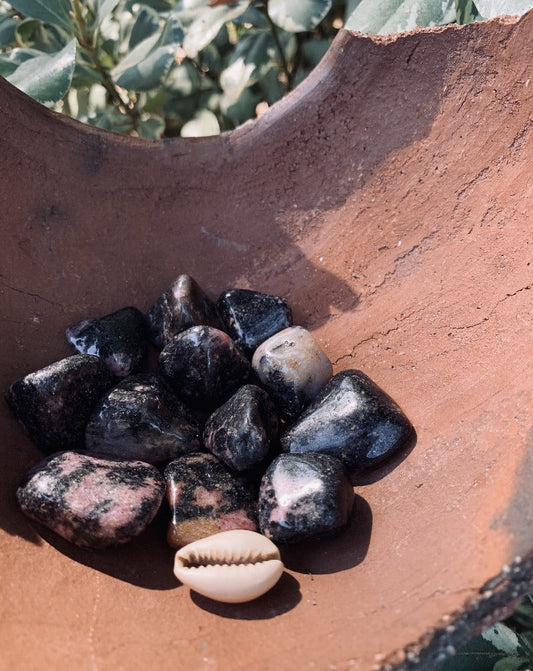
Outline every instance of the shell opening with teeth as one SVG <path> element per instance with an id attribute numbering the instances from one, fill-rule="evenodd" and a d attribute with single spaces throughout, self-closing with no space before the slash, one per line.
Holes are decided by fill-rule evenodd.
<path id="1" fill-rule="evenodd" d="M 175 575 L 181 582 L 200 594 L 215 600 L 228 603 L 240 603 L 252 600 L 264 594 L 277 583 L 284 569 L 278 549 L 269 539 L 258 533 L 246 530 L 233 530 L 216 534 L 196 541 L 182 548 L 176 553 L 174 569 Z"/>

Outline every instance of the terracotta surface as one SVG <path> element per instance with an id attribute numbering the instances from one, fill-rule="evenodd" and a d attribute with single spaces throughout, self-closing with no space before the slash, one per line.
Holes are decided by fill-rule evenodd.
<path id="1" fill-rule="evenodd" d="M 533 179 L 531 50 L 533 13 L 521 18 L 424 31 L 378 41 L 342 31 L 321 65 L 303 85 L 259 119 L 219 138 L 151 144 L 90 129 L 51 113 L 0 80 L 1 386 L 70 352 L 63 333 L 68 324 L 131 304 L 145 310 L 179 273 L 190 273 L 212 296 L 233 285 L 286 295 L 292 304 L 297 322 L 310 327 L 338 369 L 360 367 L 398 401 L 417 429 L 418 441 L 411 453 L 357 485 L 356 521 L 344 537 L 284 554 L 288 571 L 274 591 L 255 603 L 238 606 L 215 605 L 179 585 L 172 575 L 172 551 L 164 545 L 164 519 L 127 547 L 100 553 L 83 552 L 32 526 L 17 509 L 13 496 L 19 479 L 40 456 L 5 409 L 1 409 L 0 651 L 6 669 L 187 669 L 192 671 L 326 669 L 364 670 L 421 659 L 419 668 L 430 669 L 471 631 L 501 614 L 511 600 L 531 588 L 531 560 L 511 564 L 516 556 L 529 558 L 533 549 L 532 317 L 531 312 Z"/>

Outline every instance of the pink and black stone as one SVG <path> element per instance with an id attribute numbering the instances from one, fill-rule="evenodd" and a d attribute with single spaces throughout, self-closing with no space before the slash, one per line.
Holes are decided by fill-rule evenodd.
<path id="1" fill-rule="evenodd" d="M 261 532 L 276 543 L 291 543 L 313 538 L 319 538 L 333 535 L 343 530 L 348 523 L 353 505 L 354 493 L 347 473 L 341 461 L 331 456 L 320 454 L 309 454 L 301 455 L 283 454 L 274 459 L 266 471 L 261 482 L 258 507 Z"/>
<path id="2" fill-rule="evenodd" d="M 142 461 L 153 464 L 164 463 L 190 452 L 197 451 L 201 447 L 199 423 L 192 413 L 175 395 L 161 376 L 149 374 L 137 374 L 126 378 L 107 393 L 94 410 L 86 428 L 86 452 L 103 456 Z"/>
<path id="3" fill-rule="evenodd" d="M 279 331 L 292 326 L 292 315 L 288 303 L 284 298 L 244 289 L 231 289 L 222 293 L 218 299 L 217 306 L 227 332 L 247 356 L 251 358 L 256 348 L 266 340 Z"/>
<path id="4" fill-rule="evenodd" d="M 148 344 L 148 337 L 145 316 L 136 307 L 126 307 L 113 313 L 100 318 L 87 319 L 71 326 L 66 331 L 66 337 L 70 344 L 81 354 L 91 354 L 101 357 L 115 376 L 122 377 L 138 372 L 142 369 L 146 355 Z"/>
<path id="5" fill-rule="evenodd" d="M 263 389 L 251 384 L 243 386 L 223 405 L 216 410 L 208 419 L 205 425 L 203 434 L 204 444 L 219 460 L 234 471 L 247 471 L 263 464 L 270 454 L 278 431 L 278 420 L 276 410 L 269 396 Z"/>
<path id="6" fill-rule="evenodd" d="M 162 349 L 170 338 L 193 326 L 202 325 L 212 326 L 216 328 L 223 328 L 216 306 L 204 292 L 195 280 L 186 274 L 181 274 L 174 282 L 169 289 L 162 293 L 148 313 L 147 318 L 151 341 L 158 349 Z"/>
<path id="7" fill-rule="evenodd" d="M 171 547 L 178 548 L 201 538 L 223 531 L 237 529 L 257 530 L 257 491 L 247 480 L 232 473 L 211 454 L 195 453 L 174 460 L 167 467 L 164 473 L 167 485 L 166 495 L 171 511 L 171 520 L 168 527 L 167 540 Z"/>
<path id="8" fill-rule="evenodd" d="M 195 326 L 170 339 L 161 352 L 159 358 L 159 363 L 161 371 L 175 392 L 186 402 L 210 408 L 216 407 L 227 400 L 248 378 L 250 371 L 250 363 L 227 334 L 215 328 L 207 326 Z"/>
<path id="9" fill-rule="evenodd" d="M 10 385 L 5 394 L 6 401 L 12 411 L 25 427 L 31 439 L 42 451 L 48 454 L 62 450 L 83 449 L 86 424 L 96 403 L 115 382 L 115 378 L 101 358 L 85 354 L 80 354 L 65 358 L 17 380 Z"/>
<path id="10" fill-rule="evenodd" d="M 49 456 L 30 471 L 16 493 L 18 502 L 24 514 L 47 527 L 65 539 L 81 547 L 98 549 L 128 542 L 143 531 L 153 519 L 161 504 L 165 489 L 164 480 L 155 467 L 139 461 L 129 462 L 103 459 L 74 452 L 65 451 Z"/>
<path id="11" fill-rule="evenodd" d="M 364 469 L 378 464 L 400 449 L 410 447 L 416 439 L 415 429 L 395 401 L 391 398 L 363 372 L 356 370 L 346 370 L 335 375 L 303 412 L 295 423 L 281 438 L 282 449 L 293 454 L 320 453 L 337 457 L 350 469 Z"/>

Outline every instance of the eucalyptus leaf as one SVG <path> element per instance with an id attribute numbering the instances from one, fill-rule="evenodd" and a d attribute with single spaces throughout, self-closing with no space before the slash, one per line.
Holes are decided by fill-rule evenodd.
<path id="1" fill-rule="evenodd" d="M 137 130 L 140 137 L 155 140 L 161 139 L 162 136 L 165 130 L 165 122 L 163 118 L 157 115 L 150 115 L 142 118 L 138 125 Z"/>
<path id="2" fill-rule="evenodd" d="M 100 26 L 103 21 L 115 8 L 118 4 L 120 0 L 98 0 L 97 4 L 96 23 L 97 26 Z"/>
<path id="3" fill-rule="evenodd" d="M 180 21 L 176 16 L 170 15 L 162 31 L 155 33 L 138 44 L 114 69 L 111 74 L 119 86 L 128 90 L 145 91 L 152 89 L 160 85 L 173 63 L 176 50 L 183 40 L 184 34 Z"/>
<path id="4" fill-rule="evenodd" d="M 331 0 L 269 0 L 268 5 L 268 12 L 273 22 L 278 26 L 289 32 L 302 32 L 311 30 L 317 26 L 323 19 L 331 8 Z M 378 5 L 372 0 L 374 7 Z"/>
<path id="5" fill-rule="evenodd" d="M 533 8 L 533 0 L 476 0 L 476 5 L 479 11 L 484 18 L 493 18 L 502 15 L 521 15 L 525 13 L 530 9 Z"/>
<path id="6" fill-rule="evenodd" d="M 275 46 L 271 33 L 266 31 L 250 31 L 240 38 L 230 59 L 228 66 L 220 74 L 220 85 L 229 100 L 235 103 L 239 98 L 245 88 L 254 84 L 270 67 L 274 53 Z"/>
<path id="7" fill-rule="evenodd" d="M 195 58 L 199 52 L 211 42 L 216 36 L 225 23 L 234 19 L 241 15 L 246 9 L 249 3 L 241 1 L 231 5 L 222 5 L 215 7 L 205 6 L 199 9 L 196 17 L 188 27 L 186 36 L 183 45 L 184 50 L 189 57 Z"/>
<path id="8" fill-rule="evenodd" d="M 27 18 L 19 22 L 16 29 L 16 41 L 23 47 L 30 47 L 46 53 L 54 53 L 60 50 L 65 46 L 64 33 L 61 29 L 49 24 L 45 25 L 39 19 Z"/>
<path id="9" fill-rule="evenodd" d="M 459 24 L 466 24 L 478 20 L 482 18 L 479 13 L 473 0 L 456 0 L 456 19 Z"/>
<path id="10" fill-rule="evenodd" d="M 346 29 L 367 33 L 385 35 L 383 34 L 397 33 L 411 30 L 418 26 L 426 27 L 445 24 L 455 20 L 455 0 L 383 0 L 377 5 L 374 0 L 361 0 L 345 24 Z"/>
<path id="11" fill-rule="evenodd" d="M 330 40 L 322 39 L 324 40 L 310 40 L 303 43 L 301 48 L 303 57 L 306 64 L 312 68 L 315 68 L 328 50 L 330 45 Z"/>
<path id="12" fill-rule="evenodd" d="M 72 39 L 59 53 L 51 55 L 44 54 L 28 60 L 23 63 L 7 78 L 10 82 L 29 95 L 45 105 L 50 105 L 57 102 L 66 95 L 71 83 L 75 66 L 76 48 L 76 40 Z"/>
<path id="13" fill-rule="evenodd" d="M 439 671 L 491 671 L 497 662 L 508 657 L 508 654 L 494 647 L 491 642 L 486 640 L 480 635 L 473 638 L 452 657 L 446 660 Z"/>
<path id="14" fill-rule="evenodd" d="M 220 133 L 220 128 L 218 120 L 215 114 L 207 109 L 203 109 L 198 112 L 191 121 L 189 121 L 183 125 L 180 134 L 183 137 L 203 137 L 217 135 Z"/>
<path id="15" fill-rule="evenodd" d="M 260 102 L 260 98 L 258 94 L 254 92 L 249 88 L 245 88 L 237 100 L 223 94 L 220 101 L 220 108 L 222 113 L 231 120 L 233 126 L 235 127 L 245 122 L 254 116 L 256 105 Z"/>
<path id="16" fill-rule="evenodd" d="M 518 655 L 523 652 L 517 634 L 509 627 L 502 623 L 496 623 L 496 624 L 488 628 L 481 634 L 482 638 L 490 643 L 496 649 L 508 655 Z"/>
<path id="17" fill-rule="evenodd" d="M 532 664 L 533 660 L 528 658 L 520 657 L 514 657 L 510 656 L 502 659 L 497 662 L 496 663 L 491 671 L 532 671 Z"/>
<path id="18" fill-rule="evenodd" d="M 7 77 L 11 74 L 16 71 L 19 66 L 26 61 L 42 55 L 42 52 L 29 48 L 16 48 L 4 53 L 0 53 L 0 76 Z"/>
<path id="19" fill-rule="evenodd" d="M 73 25 L 70 13 L 71 6 L 69 0 L 9 0 L 12 7 L 26 17 L 35 18 L 47 23 L 51 23 L 62 27 L 71 33 L 73 32 Z"/>
<path id="20" fill-rule="evenodd" d="M 7 47 L 15 41 L 15 33 L 19 20 L 11 13 L 0 14 L 0 49 Z"/>
<path id="21" fill-rule="evenodd" d="M 140 10 L 136 18 L 130 33 L 128 47 L 131 50 L 138 44 L 155 33 L 158 30 L 160 22 L 159 15 L 156 11 L 149 7 L 143 6 Z"/>

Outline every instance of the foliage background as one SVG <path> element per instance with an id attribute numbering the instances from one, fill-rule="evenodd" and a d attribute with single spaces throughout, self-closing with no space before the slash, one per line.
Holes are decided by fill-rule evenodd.
<path id="1" fill-rule="evenodd" d="M 400 32 L 419 26 L 439 25 L 455 21 L 465 23 L 482 17 L 496 15 L 506 5 L 508 11 L 522 11 L 532 0 L 478 0 L 476 8 L 472 0 L 318 0 L 140 0 L 0 0 L 0 74 L 42 103 L 90 124 L 115 131 L 155 139 L 163 137 L 210 135 L 229 130 L 258 115 L 296 86 L 318 64 L 340 27 L 374 33 Z"/>

